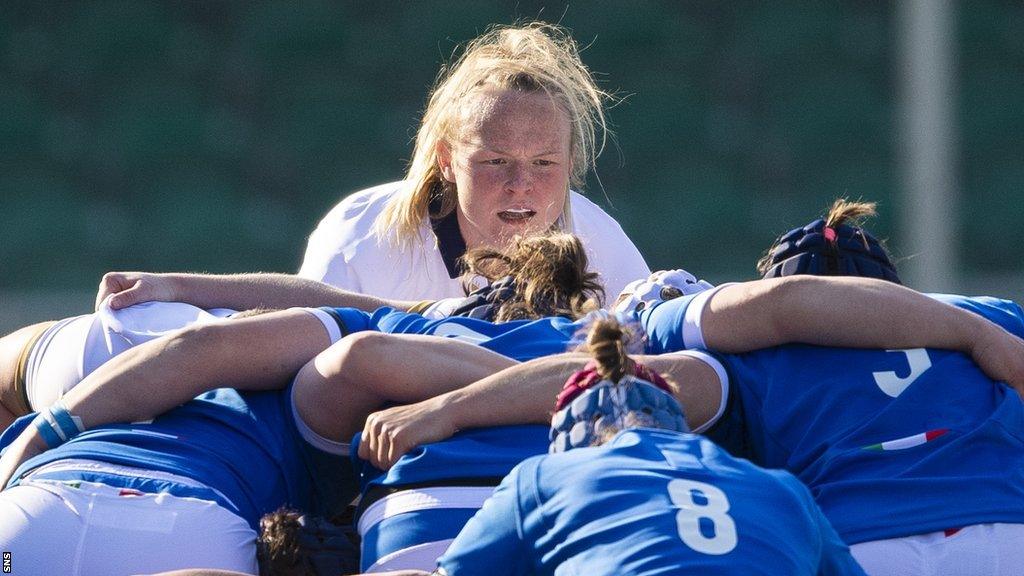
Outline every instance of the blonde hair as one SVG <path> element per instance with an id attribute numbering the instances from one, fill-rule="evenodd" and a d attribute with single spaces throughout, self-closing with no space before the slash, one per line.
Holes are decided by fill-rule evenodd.
<path id="1" fill-rule="evenodd" d="M 420 228 L 433 198 L 440 197 L 440 210 L 431 216 L 446 216 L 458 206 L 455 186 L 443 178 L 438 164 L 437 149 L 439 143 L 454 141 L 460 128 L 459 116 L 467 98 L 484 88 L 497 88 L 531 92 L 542 90 L 567 114 L 571 127 L 571 162 L 570 185 L 580 188 L 603 147 L 608 132 L 602 103 L 611 96 L 598 88 L 591 73 L 580 59 L 578 46 L 566 30 L 556 25 L 535 22 L 524 25 L 494 28 L 469 43 L 460 57 L 440 72 L 437 83 L 431 94 L 418 131 L 414 153 L 405 180 L 409 186 L 391 198 L 373 225 L 377 238 L 388 238 L 397 246 L 408 247 L 419 237 Z M 571 229 L 571 210 L 568 192 L 560 220 L 562 229 Z"/>
<path id="2" fill-rule="evenodd" d="M 596 370 L 602 379 L 618 382 L 625 375 L 633 372 L 635 363 L 629 356 L 627 352 L 630 343 L 636 336 L 632 330 L 624 326 L 613 317 L 595 320 L 588 331 L 584 349 L 592 355 L 596 364 Z"/>
<path id="3" fill-rule="evenodd" d="M 487 248 L 471 249 L 462 257 L 467 269 L 466 282 L 475 277 L 482 277 L 491 282 L 507 276 L 513 276 L 515 289 L 513 297 L 501 303 L 493 320 L 500 322 L 519 319 L 532 319 L 550 316 L 565 316 L 575 320 L 600 307 L 604 295 L 598 274 L 588 271 L 588 259 L 582 244 L 576 236 L 562 232 L 552 232 L 535 236 L 515 237 L 510 248 L 504 251 Z"/>
<path id="4" fill-rule="evenodd" d="M 843 198 L 838 198 L 831 206 L 825 218 L 825 226 L 834 228 L 846 224 L 857 227 L 862 227 L 863 220 L 876 215 L 876 203 L 872 202 L 857 201 L 853 201 Z"/>

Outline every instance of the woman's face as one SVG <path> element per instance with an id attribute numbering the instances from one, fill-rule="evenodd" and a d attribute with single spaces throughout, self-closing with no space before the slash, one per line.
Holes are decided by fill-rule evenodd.
<path id="1" fill-rule="evenodd" d="M 483 246 L 504 247 L 514 235 L 540 232 L 549 229 L 560 216 L 568 189 L 571 166 L 571 128 L 565 113 L 543 92 L 524 92 L 513 90 L 496 89 L 481 92 L 469 98 L 461 119 L 461 126 L 456 140 L 438 145 L 438 161 L 444 178 L 455 184 L 458 197 L 458 223 L 468 249 Z"/>

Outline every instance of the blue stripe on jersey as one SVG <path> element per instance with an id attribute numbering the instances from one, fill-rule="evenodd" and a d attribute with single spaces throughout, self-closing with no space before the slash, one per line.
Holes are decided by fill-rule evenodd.
<path id="1" fill-rule="evenodd" d="M 683 336 L 683 330 L 686 311 L 688 306 L 700 293 L 657 303 L 653 306 L 645 309 L 637 316 L 647 336 L 647 354 L 660 354 L 679 351 L 686 349 Z"/>
<path id="2" fill-rule="evenodd" d="M 360 570 L 366 571 L 383 557 L 421 544 L 453 539 L 478 510 L 474 508 L 440 508 L 401 514 L 381 521 L 361 536 Z"/>
<path id="3" fill-rule="evenodd" d="M 560 317 L 495 323 L 475 318 L 457 317 L 429 320 L 418 314 L 399 311 L 389 308 L 381 308 L 371 314 L 350 308 L 340 308 L 335 310 L 342 319 L 348 332 L 363 330 L 375 330 L 386 333 L 431 335 L 449 337 L 473 343 L 511 358 L 522 361 L 566 351 L 576 335 L 587 320 L 575 322 Z"/>
<path id="4" fill-rule="evenodd" d="M 464 529 L 438 563 L 453 576 L 469 574 L 510 575 L 514 574 L 661 575 L 685 573 L 717 574 L 858 575 L 863 573 L 816 507 L 807 489 L 785 472 L 762 470 L 743 460 L 734 459 L 708 441 L 697 436 L 657 430 L 635 429 L 621 433 L 606 445 L 531 458 L 517 467 Z"/>
<path id="5" fill-rule="evenodd" d="M 911 535 L 988 522 L 1024 522 L 1024 405 L 1016 394 L 986 378 L 966 356 L 946 351 L 901 351 L 859 350 L 805 346 L 788 346 L 739 355 L 716 354 L 728 371 L 732 390 L 726 414 L 706 435 L 736 454 L 750 458 L 759 465 L 790 470 L 809 486 L 822 509 L 848 543 Z M 645 315 L 652 352 L 671 352 L 681 341 L 681 320 L 688 302 L 669 301 Z M 1024 334 L 1024 315 L 1016 304 L 1000 299 L 939 296 L 941 300 L 978 313 L 1016 334 Z M 873 450 L 864 448 L 940 430 L 949 430 L 931 441 L 900 450 Z"/>
<path id="6" fill-rule="evenodd" d="M 536 425 L 491 427 L 464 431 L 445 441 L 423 445 L 403 456 L 386 474 L 357 457 L 360 434 L 353 439 L 352 452 L 363 488 L 364 498 L 382 490 L 391 491 L 405 487 L 479 485 L 481 480 L 493 486 L 521 461 L 532 456 L 545 453 L 548 447 L 548 427 Z M 384 556 L 412 546 L 454 537 L 474 511 L 465 509 L 448 510 L 436 509 L 405 513 L 381 522 L 363 537 L 361 564 L 364 570 Z M 444 524 L 437 524 L 439 515 L 445 518 Z"/>
<path id="7" fill-rule="evenodd" d="M 284 505 L 324 514 L 338 513 L 354 494 L 350 463 L 345 459 L 322 453 L 305 443 L 297 433 L 290 409 L 289 390 L 255 393 L 240 393 L 232 389 L 219 389 L 203 395 L 157 418 L 150 424 L 109 425 L 86 431 L 57 449 L 50 450 L 24 463 L 16 473 L 15 480 L 40 465 L 65 459 L 89 459 L 179 475 L 195 480 L 226 496 L 229 502 L 217 497 L 218 503 L 244 517 L 255 530 L 262 515 Z M 154 484 L 150 480 L 107 476 L 100 479 L 90 472 L 90 479 L 111 485 L 150 491 Z M 71 479 L 75 472 L 65 472 L 61 478 Z M 314 481 L 313 473 L 324 475 Z"/>

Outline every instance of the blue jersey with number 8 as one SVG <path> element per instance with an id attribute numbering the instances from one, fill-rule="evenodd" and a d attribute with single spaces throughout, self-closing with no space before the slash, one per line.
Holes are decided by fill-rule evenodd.
<path id="1" fill-rule="evenodd" d="M 518 466 L 459 535 L 438 563 L 449 575 L 478 574 L 500 575 L 553 574 L 621 575 L 716 574 L 859 575 L 863 573 L 812 500 L 806 488 L 785 471 L 765 471 L 744 460 L 735 459 L 709 441 L 695 435 L 648 429 L 626 430 L 604 446 L 530 458 Z"/>

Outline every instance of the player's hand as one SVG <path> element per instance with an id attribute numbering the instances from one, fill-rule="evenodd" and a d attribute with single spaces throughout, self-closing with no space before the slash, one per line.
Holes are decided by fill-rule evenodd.
<path id="1" fill-rule="evenodd" d="M 95 304 L 97 310 L 109 295 L 111 309 L 118 310 L 136 304 L 151 301 L 177 301 L 175 282 L 167 275 L 139 272 L 109 272 L 103 276 L 100 282 Z"/>
<path id="2" fill-rule="evenodd" d="M 34 426 L 30 426 L 25 430 L 7 447 L 0 459 L 0 491 L 5 487 L 20 465 L 29 459 L 45 451 L 45 447 Z"/>
<path id="3" fill-rule="evenodd" d="M 388 470 L 402 455 L 423 444 L 447 439 L 457 431 L 445 415 L 446 410 L 433 398 L 416 404 L 395 407 L 371 414 L 366 420 L 359 447 L 359 456 L 368 461 L 381 470 Z"/>
<path id="4" fill-rule="evenodd" d="M 990 378 L 1004 382 L 1024 397 L 1024 340 L 1023 340 L 994 324 L 990 324 L 991 328 L 983 331 L 972 341 L 971 356 L 975 362 Z"/>

